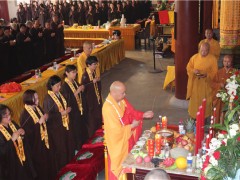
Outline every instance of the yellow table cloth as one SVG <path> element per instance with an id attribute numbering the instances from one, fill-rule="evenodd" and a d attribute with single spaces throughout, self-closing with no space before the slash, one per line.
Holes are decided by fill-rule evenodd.
<path id="1" fill-rule="evenodd" d="M 105 29 L 82 29 L 81 25 L 76 28 L 72 27 L 64 29 L 64 37 L 67 38 L 67 37 L 70 38 L 103 38 L 108 39 L 109 37 L 109 31 Z"/>
<path id="2" fill-rule="evenodd" d="M 67 48 L 77 48 L 82 47 L 84 42 L 87 41 L 91 43 L 95 43 L 96 45 L 99 44 L 104 41 L 104 38 L 71 38 L 67 37 L 65 38 L 64 39 L 64 46 Z"/>
<path id="3" fill-rule="evenodd" d="M 39 101 L 41 106 L 42 106 L 44 98 L 47 93 L 47 89 L 46 85 L 48 80 L 50 76 L 54 75 L 58 75 L 59 76 L 63 79 L 63 75 L 65 70 L 65 66 L 69 64 L 73 64 L 76 65 L 76 62 L 77 58 L 73 58 L 75 59 L 72 62 L 70 59 L 66 60 L 61 63 L 59 63 L 63 65 L 57 71 L 49 69 L 43 72 L 41 78 L 37 78 L 37 79 L 33 77 L 21 83 L 22 87 L 22 91 L 21 92 L 13 93 L 0 93 L 0 94 L 3 98 L 0 99 L 0 103 L 3 104 L 7 105 L 12 111 L 13 112 L 12 119 L 19 124 L 19 120 L 21 112 L 24 109 L 22 97 L 25 90 L 30 89 L 36 90 L 39 96 Z M 103 73 L 104 71 L 109 69 L 119 62 L 125 58 L 124 44 L 124 40 L 119 40 L 117 41 L 112 41 L 112 43 L 111 44 L 105 45 L 99 48 L 95 48 L 93 51 L 92 55 L 94 55 L 98 58 L 101 71 Z"/>
<path id="4" fill-rule="evenodd" d="M 167 66 L 167 72 L 164 82 L 163 89 L 166 89 L 169 84 L 173 81 L 175 80 L 175 66 Z"/>

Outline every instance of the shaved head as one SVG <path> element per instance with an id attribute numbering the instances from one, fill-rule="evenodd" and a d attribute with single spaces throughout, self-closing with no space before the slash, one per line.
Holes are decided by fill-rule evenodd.
<path id="1" fill-rule="evenodd" d="M 83 43 L 83 50 L 87 57 L 91 55 L 92 51 L 92 44 L 90 42 L 86 41 Z"/>
<path id="2" fill-rule="evenodd" d="M 113 98 L 118 102 L 124 99 L 126 94 L 125 91 L 126 93 L 126 86 L 124 85 L 125 84 L 119 81 L 115 81 L 111 84 L 110 89 L 110 93 Z"/>
<path id="3" fill-rule="evenodd" d="M 205 36 L 208 40 L 212 39 L 213 35 L 213 30 L 211 29 L 206 29 L 205 32 Z"/>
<path id="4" fill-rule="evenodd" d="M 227 69 L 232 67 L 233 56 L 231 55 L 225 55 L 223 59 L 223 64 L 226 69 L 227 67 Z"/>
<path id="5" fill-rule="evenodd" d="M 200 49 L 200 53 L 202 57 L 204 57 L 208 55 L 210 48 L 210 47 L 209 43 L 205 42 L 201 44 Z"/>

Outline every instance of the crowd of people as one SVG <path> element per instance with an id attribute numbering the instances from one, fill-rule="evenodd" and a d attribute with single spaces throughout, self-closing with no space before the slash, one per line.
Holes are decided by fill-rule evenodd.
<path id="1" fill-rule="evenodd" d="M 73 1 L 71 0 L 68 2 L 65 0 L 56 1 L 53 5 L 49 0 L 40 4 L 36 1 L 34 1 L 30 4 L 24 4 L 20 3 L 18 6 L 17 17 L 20 23 L 26 23 L 27 21 L 35 19 L 37 17 L 39 17 L 41 25 L 44 26 L 45 22 L 52 19 L 55 14 L 59 17 L 60 21 L 64 21 L 64 24 L 72 26 L 74 23 L 78 23 L 80 25 L 87 25 L 85 24 L 97 25 L 102 24 L 115 19 L 120 19 L 123 13 L 128 23 L 134 23 L 137 19 L 141 19 L 145 18 L 149 15 L 151 6 L 151 1 L 117 1 L 111 0 L 113 1 Z"/>
<path id="2" fill-rule="evenodd" d="M 97 129 L 102 128 L 102 102 L 100 78 L 96 76 L 96 70 L 98 62 L 96 56 L 88 56 L 86 60 L 86 67 L 81 80 L 81 85 L 76 81 L 77 73 L 77 67 L 73 65 L 67 65 L 65 69 L 65 78 L 63 84 L 61 78 L 56 75 L 51 76 L 46 84 L 48 90 L 43 102 L 43 108 L 39 104 L 39 100 L 37 92 L 31 89 L 26 90 L 23 95 L 23 100 L 24 106 L 20 118 L 20 126 L 15 123 L 11 117 L 12 112 L 10 108 L 5 105 L 0 104 L 0 179 L 7 180 L 31 180 L 35 179 L 44 180 L 51 180 L 55 178 L 59 170 L 67 164 L 81 148 L 88 138 L 92 136 Z"/>
<path id="3" fill-rule="evenodd" d="M 16 18 L 10 26 L 0 26 L 0 52 L 2 61 L 2 64 L 0 68 L 2 73 L 6 75 L 1 77 L 0 82 L 1 83 L 15 76 L 34 68 L 37 68 L 52 61 L 57 58 L 65 55 L 63 25 L 59 21 L 58 16 L 53 16 L 52 22 L 46 22 L 44 27 L 40 27 L 40 18 L 35 18 L 33 22 L 28 22 L 25 24 L 18 24 Z"/>
<path id="4" fill-rule="evenodd" d="M 6 22 L 2 19 L 0 19 L 0 51 L 2 63 L 0 70 L 6 76 L 1 76 L 0 83 L 2 83 L 11 78 L 34 68 L 37 68 L 58 58 L 64 55 L 65 48 L 64 47 L 64 25 L 72 25 L 77 22 L 80 25 L 87 25 L 85 24 L 97 25 L 105 23 L 114 19 L 120 19 L 123 13 L 128 23 L 133 23 L 138 19 L 142 19 L 149 16 L 151 5 L 151 1 L 85 1 L 70 1 L 62 0 L 54 2 L 54 4 L 50 1 L 44 1 L 40 4 L 36 1 L 32 1 L 31 4 L 19 4 L 18 9 L 16 13 L 16 17 L 11 19 L 11 22 Z"/>

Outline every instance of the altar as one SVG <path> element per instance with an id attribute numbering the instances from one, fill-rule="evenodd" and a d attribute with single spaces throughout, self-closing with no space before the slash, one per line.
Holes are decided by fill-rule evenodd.
<path id="1" fill-rule="evenodd" d="M 135 38 L 136 32 L 140 30 L 140 28 L 141 28 L 139 24 L 127 24 L 127 25 L 123 27 L 117 26 L 113 26 L 108 29 L 110 30 L 108 30 L 101 28 L 94 28 L 90 27 L 84 28 L 80 26 L 76 27 L 77 28 L 72 27 L 66 28 L 64 30 L 64 38 L 67 44 L 64 45 L 67 47 L 73 47 L 77 45 L 82 44 L 83 41 L 89 41 L 88 40 L 93 41 L 96 37 L 96 41 L 102 38 L 104 39 L 108 39 L 110 35 L 111 37 L 114 30 L 120 30 L 122 39 L 124 39 L 124 49 L 127 50 L 135 50 Z M 78 41 L 82 41 L 82 42 L 76 42 Z M 80 47 L 75 47 L 78 48 Z"/>
<path id="2" fill-rule="evenodd" d="M 137 164 L 136 161 L 131 153 L 130 152 L 122 164 L 123 167 L 126 168 L 131 168 L 136 169 L 136 173 L 134 174 L 128 173 L 127 175 L 127 179 L 130 180 L 143 180 L 147 173 L 154 169 L 156 169 L 153 164 L 154 163 L 148 162 L 150 163 L 145 163 Z M 164 169 L 169 175 L 171 178 L 171 180 L 198 180 L 198 179 L 200 176 L 200 174 L 194 172 L 190 173 L 187 173 L 186 170 L 181 170 L 177 169 L 173 170 L 168 170 Z"/>

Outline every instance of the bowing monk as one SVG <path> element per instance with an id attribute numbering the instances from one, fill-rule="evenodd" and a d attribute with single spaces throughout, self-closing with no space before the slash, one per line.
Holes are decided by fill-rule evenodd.
<path id="1" fill-rule="evenodd" d="M 148 111 L 144 113 L 136 111 L 125 98 L 126 86 L 121 82 L 115 80 L 110 87 L 110 92 L 103 106 L 102 112 L 103 114 L 104 124 L 105 138 L 108 149 L 109 155 L 109 177 L 112 180 L 119 178 L 122 170 L 122 166 L 121 165 L 124 160 L 129 152 L 129 145 L 130 147 L 129 140 L 134 136 L 135 130 L 139 128 L 139 124 L 140 124 L 143 118 L 153 118 L 153 111 Z"/>
<path id="2" fill-rule="evenodd" d="M 215 56 L 218 61 L 219 59 L 221 49 L 218 41 L 214 39 L 213 38 L 213 30 L 211 29 L 206 29 L 205 31 L 205 35 L 206 39 L 201 40 L 199 44 L 199 49 L 201 45 L 201 44 L 205 42 L 209 43 L 210 47 L 209 53 Z"/>
<path id="3" fill-rule="evenodd" d="M 217 94 L 219 90 L 223 90 L 225 86 L 226 80 L 232 75 L 234 70 L 232 67 L 232 63 L 233 57 L 230 55 L 225 55 L 223 59 L 223 68 L 219 69 L 216 75 L 213 80 L 212 86 L 213 92 L 213 107 L 217 108 L 216 109 L 216 116 L 215 123 L 222 123 L 223 118 L 223 114 L 222 109 L 224 104 L 223 103 L 220 98 L 219 98 L 215 95 Z"/>
<path id="4" fill-rule="evenodd" d="M 212 87 L 211 89 L 212 80 L 216 74 L 217 72 L 217 62 L 216 57 L 210 54 L 209 53 L 210 46 L 209 44 L 205 42 L 206 43 L 202 43 L 200 48 L 200 52 L 196 54 L 191 57 L 189 62 L 187 65 L 188 82 L 187 87 L 187 95 L 186 99 L 190 99 L 188 110 L 190 116 L 195 119 L 198 111 L 198 109 L 201 104 L 203 99 L 206 98 L 206 103 L 205 118 L 211 115 L 212 109 Z"/>
<path id="5" fill-rule="evenodd" d="M 84 74 L 86 67 L 86 59 L 90 56 L 92 52 L 92 48 L 93 48 L 91 43 L 86 41 L 86 42 L 83 43 L 83 51 L 77 60 L 78 76 L 78 83 L 81 84 L 83 72 Z M 100 77 L 100 73 L 99 64 L 96 69 L 96 76 L 99 77 Z"/>

